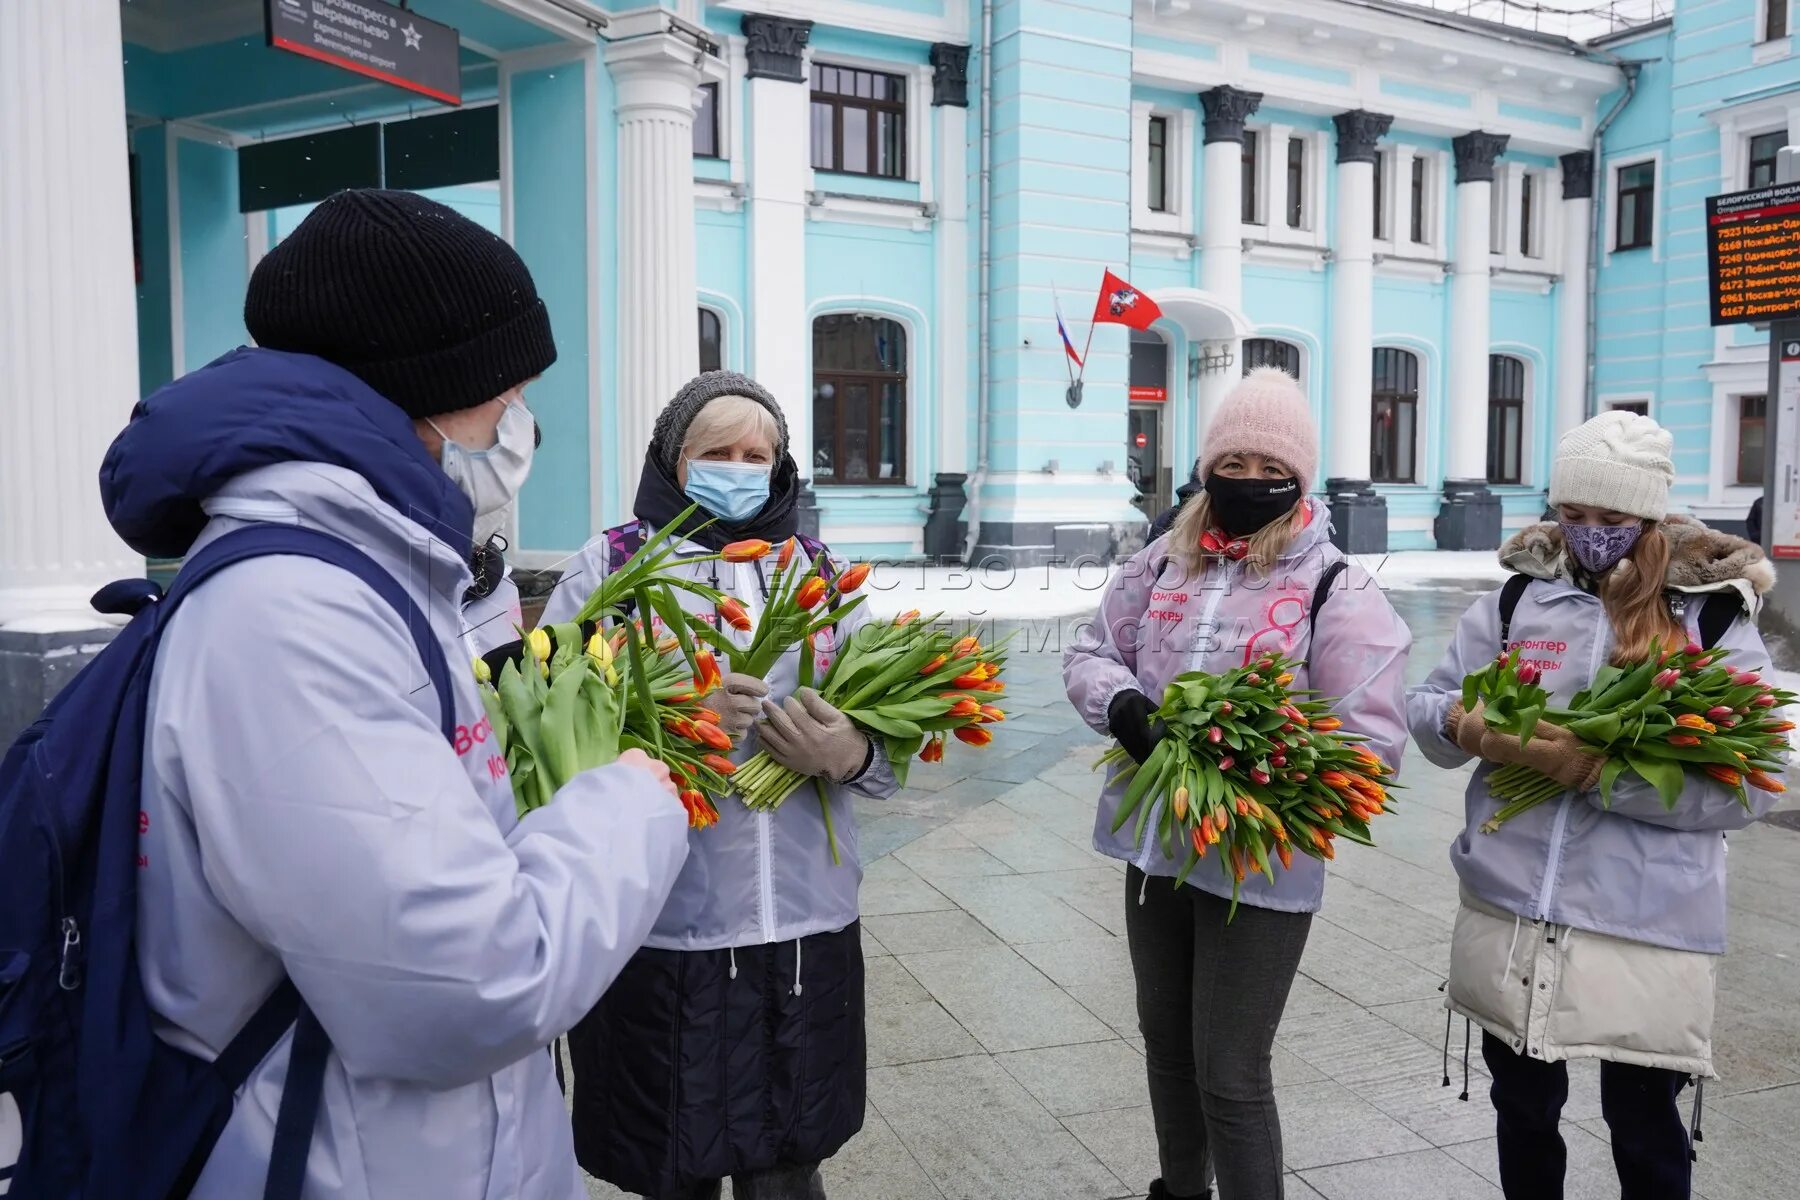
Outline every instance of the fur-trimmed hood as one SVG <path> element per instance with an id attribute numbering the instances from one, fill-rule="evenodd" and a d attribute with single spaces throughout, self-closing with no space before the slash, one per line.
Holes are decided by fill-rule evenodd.
<path id="1" fill-rule="evenodd" d="M 1658 524 L 1670 546 L 1670 561 L 1664 585 L 1670 590 L 1691 593 L 1707 593 L 1734 589 L 1742 596 L 1746 609 L 1754 614 L 1760 606 L 1760 597 L 1775 584 L 1775 569 L 1758 546 L 1746 540 L 1711 529 L 1691 516 L 1671 514 Z M 1509 569 L 1539 579 L 1557 579 L 1566 576 L 1566 556 L 1561 528 L 1555 521 L 1532 524 L 1506 540 L 1499 553 L 1500 562 Z"/>

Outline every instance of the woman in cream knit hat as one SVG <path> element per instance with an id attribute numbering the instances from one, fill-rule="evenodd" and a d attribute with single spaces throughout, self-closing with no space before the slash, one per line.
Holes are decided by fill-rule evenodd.
<path id="1" fill-rule="evenodd" d="M 1600 1057 L 1602 1107 L 1625 1200 L 1681 1200 L 1690 1194 L 1690 1145 L 1676 1102 L 1688 1076 L 1710 1077 L 1715 970 L 1725 946 L 1725 831 L 1745 827 L 1774 804 L 1773 794 L 1748 786 L 1748 811 L 1726 787 L 1692 773 L 1672 809 L 1642 780 L 1621 778 L 1604 804 L 1596 788 L 1602 761 L 1563 728 L 1542 724 L 1528 745 L 1491 729 L 1459 703 L 1462 680 L 1510 646 L 1538 668 L 1553 704 L 1565 705 L 1606 664 L 1640 663 L 1657 648 L 1715 639 L 1739 670 L 1762 671 L 1770 662 L 1753 622 L 1760 595 L 1774 580 L 1759 548 L 1666 512 L 1673 472 L 1671 435 L 1647 417 L 1612 410 L 1564 435 L 1552 466 L 1549 498 L 1558 520 L 1528 527 L 1502 547 L 1501 560 L 1519 576 L 1468 609 L 1442 662 L 1407 698 L 1412 734 L 1428 760 L 1450 769 L 1479 760 L 1465 794 L 1466 826 L 1450 848 L 1463 893 L 1452 942 L 1446 1006 L 1482 1027 L 1481 1052 L 1492 1079 L 1501 1181 L 1508 1200 L 1554 1200 L 1562 1195 L 1566 1151 L 1557 1127 L 1568 1087 L 1565 1059 Z M 1563 796 L 1482 833 L 1500 805 L 1486 783 L 1496 766 L 1525 761 L 1566 786 Z"/>
<path id="2" fill-rule="evenodd" d="M 1294 685 L 1335 699 L 1335 714 L 1390 766 L 1397 767 L 1405 739 L 1403 681 L 1410 635 L 1383 595 L 1357 567 L 1345 567 L 1327 593 L 1318 589 L 1325 572 L 1345 563 L 1329 539 L 1328 510 L 1305 496 L 1317 472 L 1317 435 L 1305 395 L 1290 376 L 1268 367 L 1253 371 L 1226 397 L 1208 430 L 1198 468 L 1204 489 L 1184 504 L 1172 528 L 1133 558 L 1108 586 L 1098 614 L 1064 656 L 1064 680 L 1073 705 L 1096 731 L 1115 737 L 1141 764 L 1165 732 L 1153 715 L 1170 680 L 1190 670 L 1222 673 L 1269 652 L 1304 660 Z M 1162 1175 L 1149 1189 L 1153 1200 L 1207 1197 L 1209 1158 L 1225 1200 L 1278 1200 L 1282 1193 L 1281 1137 L 1271 1078 L 1271 1045 L 1325 884 L 1321 862 L 1300 854 L 1270 882 L 1253 874 L 1243 883 L 1241 907 L 1228 925 L 1232 881 L 1210 861 L 1174 883 L 1183 860 L 1167 857 L 1155 839 L 1113 833 L 1113 817 L 1124 789 L 1114 776 L 1103 791 L 1095 828 L 1095 849 L 1126 862 L 1126 920 Z"/>

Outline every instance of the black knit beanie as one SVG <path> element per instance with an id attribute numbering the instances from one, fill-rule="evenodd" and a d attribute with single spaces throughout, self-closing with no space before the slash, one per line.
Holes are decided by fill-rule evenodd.
<path id="1" fill-rule="evenodd" d="M 319 204 L 291 234 L 262 259 L 251 278 L 245 302 L 245 326 L 260 347 L 315 355 L 351 371 L 415 419 L 479 405 L 544 372 L 557 358 L 548 315 L 526 266 L 508 243 L 450 208 L 407 191 L 365 189 L 340 192 Z"/>

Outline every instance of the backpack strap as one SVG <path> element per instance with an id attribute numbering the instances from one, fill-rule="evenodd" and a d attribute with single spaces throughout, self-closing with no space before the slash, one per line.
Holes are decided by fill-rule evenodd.
<path id="1" fill-rule="evenodd" d="M 623 525 L 607 529 L 603 535 L 607 540 L 606 569 L 609 574 L 618 570 L 644 545 L 645 539 L 643 523 L 639 520 L 634 520 Z"/>
<path id="2" fill-rule="evenodd" d="M 1331 588 L 1340 575 L 1344 573 L 1348 565 L 1344 559 L 1340 558 L 1326 566 L 1314 588 L 1308 614 L 1309 636 L 1307 653 L 1304 664 L 1308 669 L 1308 676 L 1310 680 L 1310 668 L 1313 640 L 1316 635 L 1316 627 L 1318 612 L 1328 597 Z"/>
<path id="3" fill-rule="evenodd" d="M 264 1192 L 264 1200 L 300 1200 L 321 1096 L 330 1039 L 291 981 L 285 977 L 215 1061 L 215 1068 L 235 1092 L 291 1026 L 294 1031 Z M 439 700 L 441 725 L 447 740 L 454 740 L 456 724 L 448 664 L 423 611 L 394 577 L 356 547 L 329 533 L 295 525 L 255 524 L 223 535 L 189 558 L 157 608 L 158 633 L 189 593 L 224 568 L 249 559 L 274 555 L 307 557 L 342 568 L 375 591 L 404 621 Z"/>
<path id="4" fill-rule="evenodd" d="M 1714 647 L 1729 629 L 1739 615 L 1745 611 L 1741 599 L 1736 592 L 1707 593 L 1703 598 L 1697 621 L 1701 647 L 1708 649 Z"/>
<path id="5" fill-rule="evenodd" d="M 1505 651 L 1510 643 L 1510 633 L 1513 617 L 1520 600 L 1532 581 L 1530 577 L 1523 574 L 1512 574 L 1502 587 L 1499 601 L 1500 639 L 1501 650 Z"/>

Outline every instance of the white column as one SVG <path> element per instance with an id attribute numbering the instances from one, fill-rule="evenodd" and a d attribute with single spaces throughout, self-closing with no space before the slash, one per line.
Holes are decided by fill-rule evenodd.
<path id="1" fill-rule="evenodd" d="M 1371 413 L 1373 237 L 1373 162 L 1340 160 L 1336 168 L 1336 217 L 1332 249 L 1330 366 L 1331 434 L 1327 477 L 1367 481 L 1371 475 Z"/>
<path id="2" fill-rule="evenodd" d="M 1456 481 L 1486 480 L 1487 396 L 1490 346 L 1491 238 L 1491 208 L 1495 158 L 1504 151 L 1508 137 L 1479 131 L 1456 137 L 1456 221 L 1453 242 L 1448 384 L 1448 402 L 1442 410 L 1450 424 L 1445 479 Z"/>
<path id="3" fill-rule="evenodd" d="M 1234 309 L 1241 306 L 1242 280 L 1241 183 L 1243 150 L 1241 140 L 1206 141 L 1203 152 L 1200 287 Z"/>
<path id="4" fill-rule="evenodd" d="M 1204 118 L 1204 145 L 1202 159 L 1202 199 L 1200 217 L 1200 287 L 1234 312 L 1242 309 L 1242 143 L 1245 120 L 1257 110 L 1263 94 L 1221 85 L 1200 93 Z M 1201 342 L 1197 352 L 1208 356 L 1231 355 L 1235 365 L 1226 370 L 1200 376 L 1196 389 L 1197 412 L 1195 418 L 1196 445 L 1202 445 L 1210 420 L 1233 383 L 1241 376 L 1241 341 L 1229 340 Z"/>
<path id="5" fill-rule="evenodd" d="M 1583 422 L 1586 413 L 1589 301 L 1588 280 L 1592 210 L 1593 159 L 1591 151 L 1581 151 L 1562 156 L 1562 192 L 1560 280 L 1557 286 L 1557 363 L 1553 433 L 1558 437 Z"/>
<path id="6" fill-rule="evenodd" d="M 1390 115 L 1354 110 L 1337 115 L 1336 215 L 1332 246 L 1330 375 L 1331 437 L 1326 477 L 1361 482 L 1370 480 L 1372 347 L 1374 178 L 1378 141 L 1393 124 Z"/>
<path id="7" fill-rule="evenodd" d="M 750 373 L 778 399 L 787 420 L 792 453 L 803 481 L 810 481 L 813 471 L 809 342 L 806 311 L 806 202 L 811 183 L 809 90 L 806 84 L 804 53 L 812 23 L 748 14 L 742 25 L 748 41 L 748 173 Z"/>
<path id="8" fill-rule="evenodd" d="M 102 582 L 143 572 L 144 562 L 113 535 L 103 512 L 96 478 L 107 447 L 126 422 L 139 393 L 128 155 L 119 6 L 112 0 L 10 0 L 0 6 L 0 209 L 0 406 L 8 420 L 0 445 L 0 627 L 33 633 L 99 627 L 87 599 Z"/>
<path id="9" fill-rule="evenodd" d="M 933 335 L 936 350 L 937 436 L 936 470 L 940 473 L 965 473 L 972 469 L 967 423 L 968 393 L 970 267 L 968 253 L 968 109 L 951 102 L 935 106 L 938 146 L 937 178 L 940 182 L 936 230 L 937 306 Z"/>
<path id="10" fill-rule="evenodd" d="M 616 87 L 615 111 L 618 119 L 619 248 L 618 293 L 619 370 L 617 395 L 619 443 L 613 460 L 627 505 L 636 491 L 643 447 L 648 444 L 656 414 L 698 371 L 692 130 L 699 78 L 696 47 L 678 37 L 665 34 L 617 42 L 607 48 L 606 59 Z"/>

